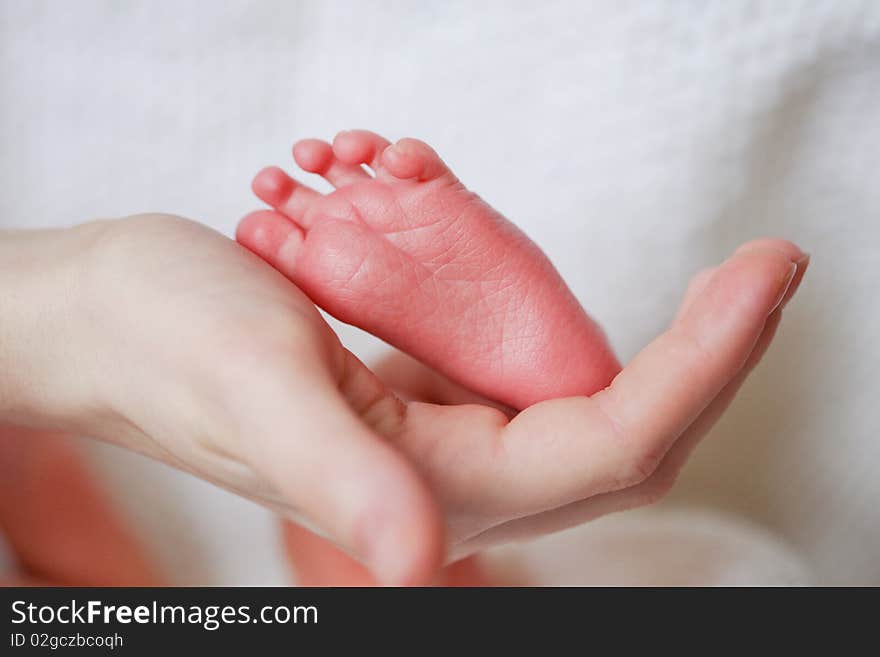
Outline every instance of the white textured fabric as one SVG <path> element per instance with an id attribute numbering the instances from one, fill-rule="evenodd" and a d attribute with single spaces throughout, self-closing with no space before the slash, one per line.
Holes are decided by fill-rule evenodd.
<path id="1" fill-rule="evenodd" d="M 299 136 L 330 136 L 340 128 L 369 127 L 392 137 L 419 136 L 433 143 L 467 184 L 525 229 L 546 250 L 590 312 L 603 323 L 621 355 L 628 359 L 667 323 L 689 276 L 749 238 L 766 234 L 790 237 L 814 254 L 811 269 L 774 346 L 735 406 L 691 462 L 665 508 L 694 503 L 746 518 L 791 544 L 822 584 L 880 584 L 880 413 L 877 408 L 880 229 L 880 3 L 870 1 L 678 2 L 223 2 L 0 2 L 0 223 L 31 228 L 144 211 L 167 211 L 199 219 L 229 234 L 240 216 L 255 205 L 248 190 L 250 175 L 266 163 L 289 163 L 289 146 Z M 286 575 L 269 514 L 199 482 L 115 450 L 99 450 L 103 470 L 173 575 L 183 583 L 280 583 Z M 379 345 L 353 330 L 344 330 L 345 340 L 367 358 Z"/>
<path id="2" fill-rule="evenodd" d="M 496 579 L 518 585 L 527 585 L 537 582 L 549 586 L 800 586 L 816 584 L 815 574 L 792 547 L 767 530 L 739 518 L 716 512 L 692 509 L 634 510 L 564 532 L 543 537 L 526 546 L 507 546 L 495 549 L 489 569 Z"/>

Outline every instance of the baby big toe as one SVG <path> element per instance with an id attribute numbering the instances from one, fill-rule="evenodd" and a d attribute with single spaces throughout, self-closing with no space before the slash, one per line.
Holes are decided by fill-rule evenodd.
<path id="1" fill-rule="evenodd" d="M 293 277 L 296 260 L 306 235 L 301 228 L 282 214 L 273 210 L 260 210 L 249 214 L 242 219 L 236 230 L 236 240 L 241 244 L 287 276 Z"/>

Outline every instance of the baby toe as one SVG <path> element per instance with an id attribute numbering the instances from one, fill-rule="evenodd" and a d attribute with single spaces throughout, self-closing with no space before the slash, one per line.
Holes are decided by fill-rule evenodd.
<path id="1" fill-rule="evenodd" d="M 243 246 L 257 255 L 287 276 L 292 276 L 296 259 L 303 243 L 305 236 L 302 228 L 277 211 L 271 210 L 260 210 L 249 214 L 242 219 L 236 229 L 236 240 Z"/>
<path id="2" fill-rule="evenodd" d="M 339 160 L 348 164 L 365 164 L 375 171 L 381 167 L 381 153 L 391 144 L 388 140 L 374 132 L 363 130 L 342 131 L 335 137 L 332 146 L 334 154 Z"/>
<path id="3" fill-rule="evenodd" d="M 429 145 L 417 139 L 409 138 L 404 138 L 385 149 L 382 155 L 382 163 L 393 176 L 403 179 L 416 179 L 422 181 L 429 181 L 445 176 L 453 176 L 452 172 Z"/>
<path id="4" fill-rule="evenodd" d="M 349 164 L 338 159 L 329 143 L 315 139 L 309 139 L 298 142 L 294 147 L 293 152 L 294 158 L 298 165 L 306 171 L 320 175 L 332 185 L 337 188 L 370 179 L 369 174 L 358 164 Z"/>
<path id="5" fill-rule="evenodd" d="M 296 222 L 301 222 L 311 204 L 321 196 L 318 192 L 295 180 L 278 167 L 271 166 L 263 169 L 256 175 L 252 183 L 252 190 L 258 198 Z"/>

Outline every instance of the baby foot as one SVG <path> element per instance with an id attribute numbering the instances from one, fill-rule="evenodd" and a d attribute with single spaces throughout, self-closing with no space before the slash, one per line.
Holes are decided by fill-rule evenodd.
<path id="1" fill-rule="evenodd" d="M 315 139 L 297 142 L 292 153 L 303 170 L 321 175 L 337 189 L 323 196 L 273 166 L 260 171 L 252 182 L 255 194 L 274 209 L 259 211 L 246 216 L 237 229 L 238 241 L 274 266 L 310 296 L 314 302 L 339 319 L 369 331 L 474 391 L 513 407 L 522 408 L 548 398 L 591 394 L 608 385 L 620 368 L 600 329 L 586 314 L 542 251 L 511 223 L 462 185 L 429 145 L 414 139 L 403 139 L 394 144 L 366 130 L 338 133 L 332 145 Z"/>

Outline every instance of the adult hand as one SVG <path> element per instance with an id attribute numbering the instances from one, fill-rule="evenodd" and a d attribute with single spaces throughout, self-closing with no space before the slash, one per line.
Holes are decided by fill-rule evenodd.
<path id="1" fill-rule="evenodd" d="M 96 222 L 65 230 L 0 233 L 0 422 L 92 436 L 117 443 L 188 471 L 293 516 L 308 520 L 371 567 L 383 581 L 398 583 L 426 581 L 436 569 L 442 553 L 441 517 L 430 491 L 404 457 L 381 437 L 386 404 L 397 408 L 398 401 L 364 398 L 357 385 L 371 376 L 343 347 L 310 301 L 274 270 L 231 240 L 199 224 L 171 216 L 145 215 L 122 220 Z"/>
<path id="2" fill-rule="evenodd" d="M 550 400 L 525 409 L 508 422 L 500 411 L 463 407 L 444 407 L 446 427 L 435 421 L 435 433 L 420 415 L 434 415 L 436 405 L 410 403 L 410 422 L 424 425 L 405 445 L 413 460 L 421 465 L 441 498 L 454 535 L 460 539 L 449 551 L 450 558 L 464 556 L 496 544 L 557 531 L 609 513 L 651 503 L 665 496 L 693 449 L 719 419 L 770 344 L 781 319 L 782 309 L 798 288 L 810 258 L 789 241 L 766 239 L 747 243 L 722 265 L 702 272 L 692 280 L 672 326 L 634 357 L 608 388 L 590 397 Z M 389 377 L 394 368 L 381 368 L 386 380 L 403 391 L 436 402 L 456 403 L 466 393 L 421 367 L 410 366 Z M 471 433 L 464 428 L 466 415 L 471 415 Z M 461 430 L 455 431 L 455 416 L 461 414 Z"/>
<path id="3" fill-rule="evenodd" d="M 809 256 L 789 241 L 762 238 L 745 244 L 723 265 L 702 271 L 692 279 L 676 317 L 668 331 L 651 343 L 622 371 L 609 388 L 586 400 L 552 400 L 526 410 L 504 430 L 510 432 L 518 421 L 524 424 L 516 429 L 544 437 L 544 459 L 536 452 L 532 462 L 541 465 L 535 477 L 552 477 L 554 467 L 559 477 L 553 478 L 561 491 L 572 485 L 574 493 L 568 503 L 492 525 L 488 530 L 470 537 L 455 549 L 457 554 L 471 554 L 485 547 L 564 529 L 610 513 L 653 503 L 669 492 L 689 456 L 723 414 L 767 350 L 782 319 L 782 311 L 797 290 L 809 264 Z M 410 359 L 397 355 L 376 369 L 383 379 L 402 392 L 437 403 L 457 403 L 471 394 Z M 583 478 L 566 483 L 566 477 L 591 458 L 594 464 L 581 471 Z M 581 432 L 582 443 L 566 442 L 569 435 Z M 565 462 L 565 444 L 572 450 L 570 462 Z M 583 486 L 581 499 L 576 499 L 578 486 Z M 506 450 L 521 449 L 508 443 Z"/>
<path id="4" fill-rule="evenodd" d="M 781 320 L 782 309 L 796 292 L 810 259 L 791 243 L 780 240 L 759 240 L 744 245 L 726 264 L 699 273 L 691 283 L 671 329 L 641 352 L 608 389 L 590 399 L 556 400 L 531 407 L 503 429 L 512 439 L 483 461 L 485 471 L 473 477 L 475 482 L 498 486 L 495 496 L 505 504 L 522 492 L 523 497 L 510 508 L 501 507 L 495 520 L 487 514 L 473 523 L 479 530 L 453 547 L 453 555 L 462 556 L 496 544 L 556 531 L 613 512 L 656 502 L 668 492 L 691 452 L 721 416 L 768 347 Z M 287 523 L 283 532 L 300 581 L 312 584 L 369 584 L 369 575 L 307 530 Z M 459 404 L 479 401 L 475 395 L 397 351 L 376 366 L 375 371 L 386 384 L 407 398 L 442 404 Z M 568 502 L 554 507 L 551 500 L 546 510 L 527 509 L 529 492 L 522 489 L 531 481 L 536 482 L 532 500 L 561 491 Z M 456 469 L 434 468 L 435 475 L 469 477 L 479 462 L 479 443 Z M 490 496 L 475 491 L 471 499 L 446 500 L 446 509 L 459 505 L 464 519 Z M 462 562 L 457 572 L 447 573 L 453 581 L 485 581 L 476 564 Z M 433 448 L 435 460 L 468 448 L 456 445 L 454 433 Z M 449 493 L 466 485 L 445 482 L 434 486 Z M 507 467 L 529 468 L 532 472 L 505 474 Z M 529 429 L 516 428 L 517 422 L 528 422 Z"/>
<path id="5" fill-rule="evenodd" d="M 752 245 L 718 268 L 702 290 L 692 294 L 680 319 L 622 372 L 610 388 L 592 397 L 544 401 L 510 419 L 501 410 L 476 404 L 449 406 L 401 401 L 342 345 L 309 301 L 275 271 L 227 239 L 202 226 L 174 218 L 150 215 L 44 235 L 22 234 L 4 239 L 0 259 L 4 297 L 3 351 L 0 355 L 0 419 L 39 426 L 48 424 L 118 442 L 199 475 L 293 516 L 306 518 L 372 569 L 384 583 L 427 582 L 443 556 L 454 559 L 497 541 L 563 527 L 591 513 L 609 510 L 616 504 L 633 505 L 629 490 L 662 488 L 670 477 L 646 485 L 689 428 L 711 423 L 713 399 L 723 399 L 774 322 L 771 314 L 798 270 L 800 252 L 791 245 Z M 636 493 L 638 503 L 654 495 Z"/>

